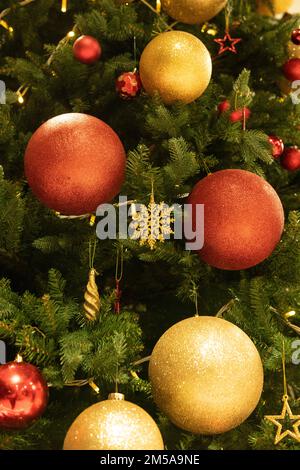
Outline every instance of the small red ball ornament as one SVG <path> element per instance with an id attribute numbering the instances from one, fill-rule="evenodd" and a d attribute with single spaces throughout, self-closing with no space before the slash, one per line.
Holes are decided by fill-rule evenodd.
<path id="1" fill-rule="evenodd" d="M 79 113 L 69 113 L 54 117 L 38 128 L 29 141 L 25 155 L 25 174 L 32 191 L 40 201 L 48 207 L 65 215 L 80 215 L 94 212 L 98 205 L 110 201 L 119 192 L 124 179 L 126 158 L 124 148 L 119 138 L 110 126 L 95 117 Z"/>
<path id="2" fill-rule="evenodd" d="M 300 169 L 300 150 L 296 147 L 290 147 L 285 150 L 281 158 L 280 162 L 282 167 L 289 171 L 295 171 Z"/>
<path id="3" fill-rule="evenodd" d="M 224 270 L 242 270 L 256 265 L 268 257 L 273 251 L 280 239 L 284 225 L 284 214 L 281 202 L 277 194 L 270 184 L 262 178 L 248 171 L 232 169 L 215 172 L 199 181 L 193 189 L 188 199 L 188 203 L 192 205 L 192 219 L 194 232 L 197 226 L 195 221 L 197 204 L 204 204 L 204 246 L 199 252 L 201 259 L 210 265 Z"/>
<path id="4" fill-rule="evenodd" d="M 300 45 L 300 29 L 295 29 L 292 33 L 291 37 L 291 41 L 296 45 Z"/>
<path id="5" fill-rule="evenodd" d="M 142 86 L 139 74 L 135 71 L 136 72 L 127 72 L 122 74 L 117 78 L 116 83 L 116 90 L 122 98 L 127 99 L 137 96 L 141 90 Z"/>
<path id="6" fill-rule="evenodd" d="M 230 108 L 230 102 L 227 100 L 225 100 L 220 103 L 219 102 L 218 109 L 219 113 L 221 114 L 228 111 Z"/>
<path id="7" fill-rule="evenodd" d="M 101 55 L 102 51 L 101 47 L 98 41 L 94 37 L 86 35 L 82 35 L 76 40 L 73 45 L 73 52 L 74 58 L 82 63 L 87 64 L 93 64 L 98 61 Z"/>
<path id="8" fill-rule="evenodd" d="M 279 158 L 282 154 L 284 150 L 284 145 L 283 141 L 279 137 L 272 135 L 270 135 L 268 139 L 269 142 L 272 147 L 272 154 L 275 159 Z"/>
<path id="9" fill-rule="evenodd" d="M 0 366 L 0 428 L 13 429 L 20 429 L 26 427 L 43 413 L 46 407 L 48 399 L 48 387 L 40 371 L 34 366 L 28 363 L 15 361 Z"/>
<path id="10" fill-rule="evenodd" d="M 245 114 L 245 118 L 246 120 L 250 117 L 251 113 L 250 109 L 246 107 L 244 108 L 238 109 L 234 111 L 231 112 L 229 118 L 231 122 L 236 122 L 243 121 L 244 117 L 244 113 Z"/>
<path id="11" fill-rule="evenodd" d="M 292 58 L 285 63 L 283 67 L 283 72 L 286 79 L 290 81 L 299 80 L 300 78 L 300 59 L 296 58 Z"/>

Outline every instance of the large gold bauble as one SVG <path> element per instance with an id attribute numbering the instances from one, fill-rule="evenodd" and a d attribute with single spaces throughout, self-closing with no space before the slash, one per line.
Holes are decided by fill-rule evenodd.
<path id="1" fill-rule="evenodd" d="M 124 400 L 124 395 L 117 393 L 109 394 L 108 400 L 103 401 L 91 406 L 82 412 L 75 420 L 69 429 L 64 442 L 64 450 L 164 450 L 164 445 L 160 431 L 152 417 L 140 407 L 130 402 Z"/>
<path id="2" fill-rule="evenodd" d="M 300 58 L 300 45 L 296 45 L 291 41 L 289 41 L 287 47 L 288 55 L 290 59 L 293 58 Z"/>
<path id="3" fill-rule="evenodd" d="M 191 24 L 201 24 L 217 15 L 225 6 L 228 0 L 161 0 L 162 8 L 167 14 L 176 20 L 184 23 Z"/>
<path id="4" fill-rule="evenodd" d="M 165 104 L 170 104 L 178 101 L 189 103 L 201 96 L 207 87 L 211 78 L 212 68 L 212 63 L 210 55 L 204 44 L 192 34 L 180 31 L 169 31 L 158 35 L 148 43 L 141 56 L 139 68 L 140 76 L 143 86 L 147 93 L 153 95 L 157 91 Z"/>
<path id="5" fill-rule="evenodd" d="M 277 14 L 283 13 L 287 12 L 290 7 L 292 4 L 293 0 L 269 0 L 272 2 L 273 6 L 274 13 Z M 263 15 L 268 16 L 273 16 L 273 12 L 272 11 L 268 5 L 267 2 L 263 2 L 262 0 L 258 0 L 257 3 L 257 12 Z"/>
<path id="6" fill-rule="evenodd" d="M 154 399 L 159 408 L 163 411 L 174 424 L 183 429 L 198 434 L 216 434 L 225 432 L 239 425 L 252 413 L 260 398 L 263 385 L 263 367 L 258 351 L 248 336 L 239 328 L 230 322 L 216 317 L 200 316 L 186 319 L 176 324 L 166 331 L 155 346 L 150 359 L 149 373 Z"/>

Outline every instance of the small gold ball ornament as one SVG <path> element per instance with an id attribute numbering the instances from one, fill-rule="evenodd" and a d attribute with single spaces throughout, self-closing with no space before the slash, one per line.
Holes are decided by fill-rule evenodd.
<path id="1" fill-rule="evenodd" d="M 154 400 L 158 406 L 176 426 L 193 433 L 207 435 L 223 433 L 239 425 L 252 413 L 260 398 L 263 385 L 263 371 L 261 359 L 258 352 L 250 338 L 239 328 L 226 320 L 215 317 L 205 316 L 200 316 L 186 319 L 174 325 L 164 333 L 155 346 L 151 356 L 149 367 L 149 373 Z"/>
<path id="2" fill-rule="evenodd" d="M 201 24 L 209 20 L 215 16 L 226 6 L 227 0 L 161 0 L 162 8 L 167 14 L 176 20 L 188 24 Z"/>
<path id="3" fill-rule="evenodd" d="M 290 59 L 293 58 L 300 58 L 300 45 L 296 45 L 291 41 L 289 41 L 287 47 L 288 55 Z"/>
<path id="4" fill-rule="evenodd" d="M 164 445 L 160 431 L 152 417 L 140 407 L 124 399 L 124 395 L 119 393 L 113 393 L 109 395 L 108 400 L 103 401 L 91 406 L 82 412 L 74 421 L 68 431 L 64 443 L 64 450 L 164 450 Z"/>
<path id="5" fill-rule="evenodd" d="M 288 11 L 292 4 L 293 0 L 269 0 L 269 3 L 272 3 L 275 16 L 277 14 L 279 14 L 284 13 Z M 268 1 L 258 0 L 257 3 L 257 12 L 263 15 L 268 16 L 273 16 L 273 12 L 272 11 L 268 5 Z"/>
<path id="6" fill-rule="evenodd" d="M 158 35 L 148 43 L 141 56 L 139 68 L 141 81 L 146 92 L 152 95 L 157 91 L 165 104 L 170 104 L 178 101 L 189 103 L 201 96 L 207 87 L 210 81 L 212 70 L 212 63 L 210 55 L 206 47 L 198 38 L 191 34 L 181 31 L 169 31 Z"/>

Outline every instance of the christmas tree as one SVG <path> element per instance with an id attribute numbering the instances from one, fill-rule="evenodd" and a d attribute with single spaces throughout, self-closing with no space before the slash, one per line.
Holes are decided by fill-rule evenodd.
<path id="1" fill-rule="evenodd" d="M 286 12 L 292 2 L 244 0 L 127 0 L 0 0 L 0 270 L 0 449 L 59 449 L 70 448 L 215 450 L 226 449 L 271 449 L 300 450 L 300 150 L 300 14 Z M 86 442 L 86 419 L 76 423 L 80 444 L 67 431 L 81 412 L 88 413 L 93 404 L 104 423 L 103 405 L 143 422 L 143 432 L 126 421 L 127 442 L 121 434 L 113 439 L 108 424 L 105 443 Z M 36 389 L 35 410 L 8 382 L 16 369 L 28 390 L 30 377 Z M 203 226 L 194 223 L 197 204 L 204 204 Z M 191 246 L 203 227 L 204 248 Z M 179 232 L 190 216 L 192 234 Z"/>

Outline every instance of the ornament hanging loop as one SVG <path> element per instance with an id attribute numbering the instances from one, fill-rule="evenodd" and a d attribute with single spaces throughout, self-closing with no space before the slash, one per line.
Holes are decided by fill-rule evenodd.
<path id="1" fill-rule="evenodd" d="M 123 251 L 123 245 L 121 245 L 121 246 L 117 248 L 116 264 L 115 275 L 115 297 L 114 310 L 116 314 L 119 314 L 121 308 L 120 303 L 122 292 L 120 288 L 120 281 L 122 280 L 123 274 L 123 266 L 124 262 Z"/>

